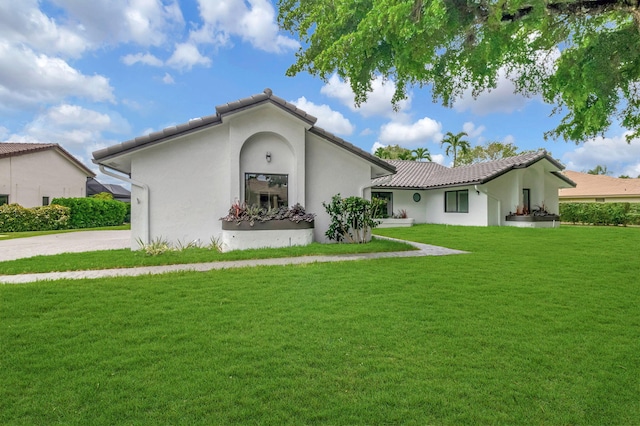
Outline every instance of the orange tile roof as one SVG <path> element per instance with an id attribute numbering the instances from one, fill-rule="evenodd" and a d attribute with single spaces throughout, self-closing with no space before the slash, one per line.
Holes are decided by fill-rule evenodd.
<path id="1" fill-rule="evenodd" d="M 559 190 L 559 197 L 562 198 L 620 196 L 640 197 L 640 179 L 632 179 L 616 178 L 604 175 L 595 175 L 566 170 L 562 173 L 578 185 L 574 188 L 564 188 Z"/>

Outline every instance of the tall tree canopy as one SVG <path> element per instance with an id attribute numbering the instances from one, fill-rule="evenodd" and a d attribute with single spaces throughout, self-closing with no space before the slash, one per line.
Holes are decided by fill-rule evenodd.
<path id="1" fill-rule="evenodd" d="M 545 133 L 545 137 L 562 138 L 577 142 L 604 133 L 616 118 L 629 132 L 627 140 L 640 135 L 640 3 L 636 0 L 374 0 L 279 0 L 279 22 L 281 27 L 299 36 L 303 44 L 287 74 L 291 76 L 305 70 L 326 80 L 335 72 L 350 83 L 358 104 L 364 102 L 372 88 L 371 82 L 378 74 L 391 79 L 397 84 L 393 103 L 404 99 L 411 85 L 431 85 L 434 100 L 448 107 L 471 86 L 474 96 L 486 89 L 495 88 L 501 74 L 506 74 L 515 84 L 517 91 L 525 95 L 540 94 L 545 101 L 555 105 L 554 112 L 564 115 L 558 127 Z"/>
<path id="2" fill-rule="evenodd" d="M 464 154 L 459 156 L 458 159 L 459 164 L 470 164 L 501 159 L 519 155 L 520 153 L 517 147 L 511 143 L 504 143 L 496 141 L 489 141 L 482 145 L 478 145 L 470 149 Z"/>

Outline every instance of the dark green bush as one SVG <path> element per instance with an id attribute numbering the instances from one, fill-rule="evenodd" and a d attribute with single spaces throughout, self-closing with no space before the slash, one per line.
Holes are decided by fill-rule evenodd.
<path id="1" fill-rule="evenodd" d="M 69 228 L 70 210 L 68 207 L 57 205 L 44 206 L 32 208 L 25 208 L 17 204 L 0 205 L 0 232 L 13 232 L 36 231 L 65 229 Z"/>
<path id="2" fill-rule="evenodd" d="M 69 225 L 72 228 L 89 228 L 109 226 L 115 226 L 123 224 L 127 213 L 127 205 L 119 201 L 98 199 L 94 198 L 57 198 L 52 200 L 51 204 L 56 204 L 70 208 L 71 214 Z"/>
<path id="3" fill-rule="evenodd" d="M 565 222 L 598 225 L 617 225 L 640 224 L 640 204 L 620 203 L 560 203 L 560 212 L 561 220 Z"/>

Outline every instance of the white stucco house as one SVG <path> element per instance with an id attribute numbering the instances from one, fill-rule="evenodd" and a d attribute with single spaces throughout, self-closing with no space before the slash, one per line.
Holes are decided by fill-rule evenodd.
<path id="1" fill-rule="evenodd" d="M 92 178 L 96 175 L 58 144 L 1 142 L 0 147 L 0 204 L 19 204 L 26 208 L 48 205 L 53 198 L 84 197 L 86 193 L 86 182 L 88 178 Z"/>
<path id="2" fill-rule="evenodd" d="M 398 169 L 395 175 L 375 180 L 372 191 L 374 196 L 387 200 L 388 214 L 403 210 L 418 223 L 484 226 L 559 227 L 558 189 L 575 187 L 575 183 L 560 172 L 564 167 L 543 150 L 504 159 L 450 168 L 435 163 L 397 160 L 387 160 Z M 547 214 L 542 213 L 542 207 Z"/>
<path id="3" fill-rule="evenodd" d="M 216 107 L 216 114 L 197 119 L 94 152 L 93 160 L 105 174 L 119 178 L 131 184 L 132 226 L 132 248 L 139 248 L 138 240 L 147 243 L 159 238 L 175 243 L 199 241 L 206 244 L 213 238 L 220 238 L 223 233 L 220 218 L 226 215 L 234 202 L 245 201 L 271 207 L 301 204 L 309 212 L 317 214 L 313 236 L 314 241 L 324 241 L 330 220 L 321 203 L 330 201 L 333 195 L 370 197 L 372 180 L 395 172 L 394 166 L 315 126 L 316 118 L 273 94 L 269 88 L 262 93 Z M 265 239 L 278 238 L 278 232 Z"/>

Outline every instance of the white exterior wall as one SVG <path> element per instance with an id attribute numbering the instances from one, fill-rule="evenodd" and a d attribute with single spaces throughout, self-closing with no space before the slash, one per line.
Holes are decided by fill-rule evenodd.
<path id="1" fill-rule="evenodd" d="M 394 215 L 401 210 L 406 210 L 408 217 L 414 219 L 414 223 L 427 223 L 427 195 L 428 191 L 422 190 L 387 190 L 383 188 L 378 189 L 373 189 L 372 192 L 392 192 L 392 205 Z M 415 202 L 413 199 L 413 194 L 419 193 L 421 198 L 419 202 Z"/>
<path id="2" fill-rule="evenodd" d="M 474 226 L 488 226 L 488 207 L 486 194 L 482 193 L 478 194 L 473 186 L 463 186 L 450 188 L 429 190 L 427 196 L 427 223 Z M 456 190 L 469 190 L 469 213 L 449 213 L 445 212 L 445 192 Z"/>
<path id="3" fill-rule="evenodd" d="M 166 239 L 173 243 L 188 243 L 198 239 L 203 244 L 208 244 L 211 238 L 218 238 L 221 233 L 221 225 L 218 219 L 226 214 L 230 206 L 230 185 L 227 136 L 229 132 L 228 126 L 220 125 L 136 152 L 132 158 L 132 179 L 149 186 L 149 224 L 147 224 L 144 190 L 132 184 L 132 249 L 139 249 L 138 239 L 143 239 L 145 232 L 144 226 L 149 226 L 149 240 Z"/>
<path id="4" fill-rule="evenodd" d="M 302 204 L 308 212 L 316 214 L 314 237 L 315 241 L 326 241 L 324 235 L 330 222 L 321 202 L 329 202 L 334 194 L 339 193 L 343 196 L 362 195 L 362 189 L 368 187 L 371 181 L 371 165 L 363 159 L 321 138 L 307 132 L 309 125 L 270 103 L 224 117 L 221 124 L 132 153 L 131 179 L 149 187 L 149 240 L 164 239 L 174 244 L 180 242 L 184 244 L 197 240 L 206 245 L 213 238 L 222 238 L 221 218 L 227 214 L 232 203 L 244 200 L 244 173 L 288 174 L 288 205 Z M 147 225 L 144 190 L 132 184 L 132 249 L 139 249 L 138 239 L 143 239 Z M 266 161 L 266 152 L 271 152 L 271 162 Z"/>
<path id="5" fill-rule="evenodd" d="M 306 182 L 307 190 L 305 207 L 307 212 L 316 214 L 314 236 L 315 241 L 322 242 L 328 242 L 325 233 L 330 223 L 329 217 L 322 204 L 324 202 L 329 203 L 334 195 L 338 193 L 343 197 L 360 196 L 370 199 L 371 171 L 371 165 L 363 159 L 340 148 L 332 143 L 312 134 L 307 134 L 306 161 Z"/>
<path id="6" fill-rule="evenodd" d="M 16 203 L 28 208 L 42 206 L 42 197 L 49 197 L 50 201 L 56 198 L 84 197 L 86 193 L 86 186 L 87 174 L 68 159 L 53 149 L 41 151 L 0 159 L 0 194 L 9 196 L 9 203 Z"/>

